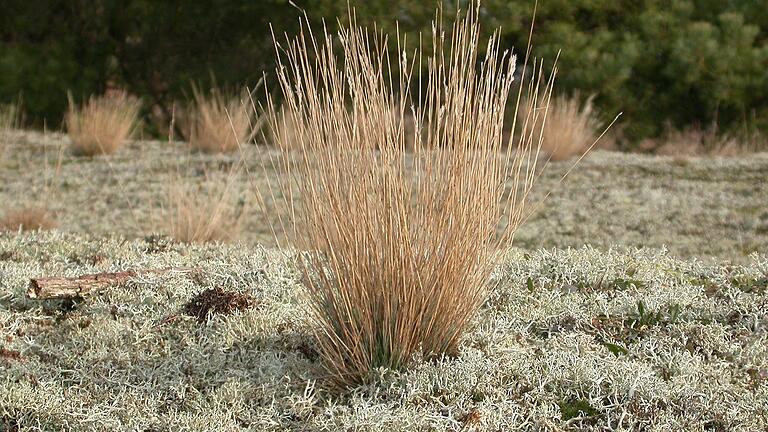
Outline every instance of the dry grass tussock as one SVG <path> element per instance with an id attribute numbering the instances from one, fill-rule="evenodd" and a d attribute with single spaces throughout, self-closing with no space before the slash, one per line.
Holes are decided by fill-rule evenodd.
<path id="1" fill-rule="evenodd" d="M 754 134 L 746 139 L 739 139 L 735 137 L 718 133 L 716 125 L 705 129 L 699 127 L 689 128 L 681 131 L 675 130 L 669 130 L 661 140 L 661 144 L 656 146 L 655 153 L 659 155 L 673 156 L 679 158 L 694 156 L 710 156 L 733 157 L 764 151 L 768 151 L 768 140 L 758 134 Z"/>
<path id="2" fill-rule="evenodd" d="M 542 151 L 548 154 L 551 159 L 556 161 L 565 160 L 583 155 L 590 150 L 597 140 L 599 123 L 596 110 L 593 105 L 593 96 L 589 97 L 582 103 L 578 94 L 571 96 L 559 96 L 552 98 L 543 128 Z"/>
<path id="3" fill-rule="evenodd" d="M 282 156 L 279 162 L 289 175 L 271 186 L 262 204 L 272 200 L 288 205 L 292 220 L 280 222 L 289 242 L 306 252 L 300 262 L 317 326 L 316 336 L 320 353 L 331 378 L 329 383 L 342 387 L 369 381 L 377 367 L 400 369 L 418 355 L 433 357 L 457 353 L 459 342 L 473 316 L 486 297 L 486 286 L 496 250 L 509 244 L 523 216 L 524 203 L 534 179 L 533 163 L 539 152 L 538 133 L 532 130 L 510 145 L 503 138 L 503 120 L 516 64 L 515 56 L 500 51 L 496 35 L 488 43 L 488 54 L 480 56 L 477 12 L 475 6 L 446 33 L 436 19 L 431 49 L 389 60 L 385 36 L 359 27 L 351 16 L 351 26 L 341 30 L 338 39 L 326 33 L 318 39 L 307 31 L 297 38 L 276 43 L 280 54 L 278 75 L 285 116 L 274 106 L 268 106 L 270 130 Z M 551 92 L 551 83 L 538 72 L 538 79 L 525 86 L 532 91 L 530 106 L 545 106 Z M 430 67 L 419 94 L 410 93 L 413 67 L 421 63 Z M 521 121 L 534 125 L 547 110 L 527 110 Z M 412 114 L 415 126 L 407 133 L 404 118 Z M 334 54 L 337 40 L 343 53 L 340 59 Z M 500 224 L 506 227 L 501 235 L 496 234 Z M 482 59 L 482 69 L 474 67 Z M 411 141 L 414 149 L 405 151 Z"/>
<path id="4" fill-rule="evenodd" d="M 208 153 L 218 153 L 235 151 L 241 145 L 251 140 L 258 129 L 259 120 L 254 125 L 254 110 L 247 90 L 238 96 L 231 96 L 223 94 L 219 89 L 213 89 L 207 95 L 196 88 L 193 88 L 194 96 L 194 104 L 190 113 L 190 120 L 189 143 L 193 150 Z"/>
<path id="5" fill-rule="evenodd" d="M 77 107 L 70 96 L 68 111 L 65 116 L 65 123 L 71 142 L 72 150 L 76 155 L 89 156 L 104 154 L 111 154 L 121 147 L 134 131 L 137 125 L 140 106 L 140 101 L 123 91 L 112 91 L 100 96 L 92 96 L 83 106 Z"/>
<path id="6" fill-rule="evenodd" d="M 0 220 L 0 231 L 15 231 L 48 230 L 54 228 L 56 224 L 52 214 L 43 207 L 31 206 L 16 208 L 6 210 Z"/>

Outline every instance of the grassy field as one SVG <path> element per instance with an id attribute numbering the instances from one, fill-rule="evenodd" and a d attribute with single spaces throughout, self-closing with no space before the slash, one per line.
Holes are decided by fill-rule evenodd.
<path id="1" fill-rule="evenodd" d="M 226 199 L 241 212 L 239 233 L 232 244 L 187 245 L 145 235 L 163 231 L 164 202 L 173 186 L 216 191 L 240 156 L 190 154 L 181 143 L 135 142 L 110 157 L 81 158 L 59 151 L 63 135 L 16 134 L 0 164 L 0 211 L 20 205 L 41 204 L 55 214 L 59 229 L 49 233 L 0 233 L 0 430 L 540 430 L 685 430 L 752 431 L 768 429 L 768 186 L 768 153 L 739 159 L 654 157 L 597 151 L 584 160 L 562 185 L 557 181 L 573 162 L 551 163 L 541 176 L 532 203 L 553 192 L 516 235 L 516 248 L 501 256 L 492 279 L 492 291 L 462 342 L 458 356 L 433 361 L 417 360 L 415 367 L 405 372 L 381 371 L 377 382 L 340 395 L 325 389 L 294 257 L 272 250 L 268 223 L 256 208 L 254 191 L 272 174 L 258 168 L 268 151 L 251 146 L 242 154 L 252 172 L 239 172 Z M 122 287 L 79 301 L 35 301 L 24 296 L 29 278 L 189 265 L 203 270 L 192 275 L 170 274 L 137 277 Z"/>

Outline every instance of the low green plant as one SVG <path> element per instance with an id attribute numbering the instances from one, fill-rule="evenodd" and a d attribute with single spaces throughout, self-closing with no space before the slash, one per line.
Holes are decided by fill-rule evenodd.
<path id="1" fill-rule="evenodd" d="M 654 312 L 647 309 L 644 302 L 641 299 L 637 304 L 637 311 L 635 315 L 627 319 L 626 323 L 628 327 L 638 332 L 641 332 L 650 327 L 659 325 L 674 324 L 678 319 L 681 312 L 681 307 L 676 304 L 668 306 L 665 310 L 661 308 Z"/>
<path id="2" fill-rule="evenodd" d="M 586 400 L 582 399 L 568 399 L 558 403 L 563 420 L 570 420 L 583 417 L 588 418 L 597 416 L 601 413 Z"/>

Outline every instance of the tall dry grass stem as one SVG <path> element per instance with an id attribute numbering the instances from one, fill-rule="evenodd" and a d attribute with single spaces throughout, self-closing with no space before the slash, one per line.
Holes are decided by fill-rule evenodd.
<path id="1" fill-rule="evenodd" d="M 287 236 L 277 242 L 302 249 L 300 262 L 317 330 L 315 338 L 333 384 L 343 387 L 367 382 L 377 368 L 403 368 L 417 355 L 430 357 L 457 353 L 461 338 L 484 299 L 495 252 L 509 245 L 523 216 L 524 205 L 535 178 L 535 163 L 540 148 L 541 131 L 527 125 L 543 124 L 553 80 L 538 73 L 528 84 L 522 84 L 513 104 L 517 110 L 524 88 L 531 93 L 520 121 L 527 133 L 504 140 L 504 113 L 508 103 L 517 61 L 512 53 L 501 50 L 497 33 L 487 43 L 487 52 L 479 53 L 478 4 L 474 6 L 447 32 L 439 15 L 434 22 L 431 48 L 405 53 L 404 37 L 396 36 L 398 59 L 388 57 L 390 40 L 381 33 L 360 28 L 351 13 L 349 25 L 334 36 L 326 32 L 316 35 L 307 27 L 295 38 L 277 42 L 280 95 L 268 95 L 268 100 L 283 99 L 282 113 L 274 104 L 268 103 L 268 124 L 281 155 L 272 161 L 288 174 L 271 182 L 261 200 L 266 208 L 277 202 L 285 206 L 289 217 L 275 221 Z M 428 73 L 415 79 L 414 70 L 424 67 Z M 414 127 L 407 127 L 406 117 L 413 119 Z"/>
<path id="2" fill-rule="evenodd" d="M 73 153 L 82 156 L 94 156 L 104 154 L 111 154 L 118 150 L 130 137 L 137 127 L 139 110 L 141 105 L 138 99 L 121 90 L 112 90 L 101 96 L 92 96 L 83 106 L 76 106 L 70 94 L 69 101 L 69 108 L 65 116 L 65 122 Z"/>

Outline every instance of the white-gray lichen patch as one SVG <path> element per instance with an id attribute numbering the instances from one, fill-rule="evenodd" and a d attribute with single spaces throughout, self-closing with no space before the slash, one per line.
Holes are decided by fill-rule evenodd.
<path id="1" fill-rule="evenodd" d="M 754 254 L 744 266 L 678 260 L 661 250 L 599 250 L 591 248 L 532 251 L 514 249 L 503 255 L 493 275 L 489 295 L 456 357 L 433 361 L 417 360 L 411 369 L 399 372 L 382 370 L 376 382 L 339 396 L 325 391 L 298 274 L 290 256 L 260 247 L 166 244 L 159 248 L 157 239 L 127 241 L 120 238 L 92 238 L 54 232 L 0 236 L 0 427 L 34 430 L 399 430 L 701 430 L 754 431 L 768 427 L 768 256 Z M 27 300 L 24 294 L 29 277 L 70 276 L 103 271 L 161 268 L 173 266 L 200 266 L 201 275 L 173 274 L 141 276 L 122 286 L 76 302 Z M 191 298 L 212 287 L 252 297 L 251 307 L 213 315 L 202 321 L 183 312 Z"/>

